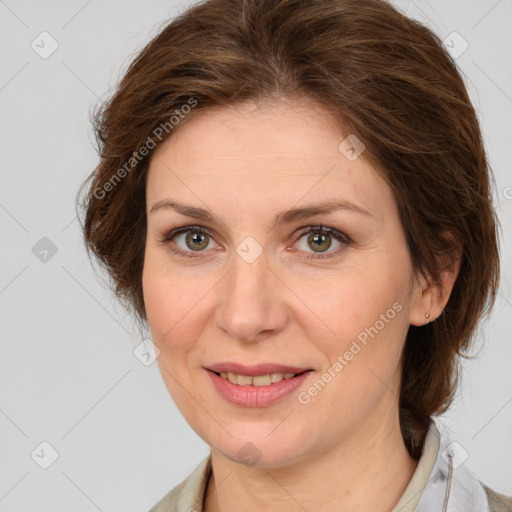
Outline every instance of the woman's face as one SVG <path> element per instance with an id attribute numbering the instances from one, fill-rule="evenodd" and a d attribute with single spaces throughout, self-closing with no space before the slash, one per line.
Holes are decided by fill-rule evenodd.
<path id="1" fill-rule="evenodd" d="M 365 158 L 350 149 L 350 140 L 340 144 L 347 135 L 340 136 L 330 115 L 319 106 L 298 102 L 232 109 L 212 108 L 186 123 L 152 155 L 147 182 L 147 233 L 143 277 L 144 301 L 153 341 L 160 351 L 158 364 L 169 392 L 191 427 L 215 450 L 235 462 L 252 460 L 262 466 L 277 467 L 314 457 L 356 434 L 370 437 L 385 424 L 397 427 L 401 353 L 409 324 L 421 325 L 424 314 L 392 190 Z M 242 389 L 207 370 L 224 361 L 248 366 L 269 363 L 311 370 L 290 382 L 268 384 Z M 330 202 L 351 205 L 323 213 L 294 215 L 284 213 Z M 195 217 L 197 210 L 179 211 L 174 207 L 161 205 L 163 201 L 207 211 L 211 219 Z M 168 237 L 175 228 L 188 228 L 184 231 Z M 279 399 L 271 385 L 285 392 Z"/>

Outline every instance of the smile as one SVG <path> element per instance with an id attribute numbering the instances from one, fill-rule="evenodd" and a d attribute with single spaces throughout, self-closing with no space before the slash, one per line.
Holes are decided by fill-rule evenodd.
<path id="1" fill-rule="evenodd" d="M 258 386 L 264 386 L 277 383 L 285 379 L 289 379 L 294 377 L 299 374 L 289 373 L 271 373 L 266 375 L 250 376 L 237 374 L 229 372 L 220 372 L 221 377 L 227 380 L 233 384 L 245 386 L 249 385 Z"/>

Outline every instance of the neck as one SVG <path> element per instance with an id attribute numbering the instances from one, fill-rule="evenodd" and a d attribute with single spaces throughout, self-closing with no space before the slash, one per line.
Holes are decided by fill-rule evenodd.
<path id="1" fill-rule="evenodd" d="M 234 462 L 212 449 L 212 473 L 207 486 L 203 508 L 204 512 L 254 512 L 262 510 L 269 512 L 295 512 L 299 510 L 335 510 L 339 512 L 365 512 L 369 511 L 390 512 L 405 490 L 418 464 L 409 454 L 402 438 L 397 411 L 388 418 L 384 419 L 383 415 L 376 415 L 363 425 L 359 425 L 352 433 L 330 449 L 315 456 L 284 467 L 268 469 L 255 466 L 249 468 Z"/>

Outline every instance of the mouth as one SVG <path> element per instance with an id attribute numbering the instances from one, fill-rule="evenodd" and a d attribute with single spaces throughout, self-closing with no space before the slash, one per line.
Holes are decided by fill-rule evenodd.
<path id="1" fill-rule="evenodd" d="M 218 372 L 211 370 L 207 370 L 209 371 L 233 384 L 240 386 L 254 386 L 258 387 L 276 384 L 284 380 L 288 380 L 293 379 L 303 374 L 313 371 L 314 370 L 306 370 L 296 373 L 289 372 L 285 373 L 277 372 L 273 372 L 262 375 L 242 375 L 230 372 Z"/>
<path id="2" fill-rule="evenodd" d="M 250 371 L 260 375 L 252 375 L 248 373 L 244 375 L 224 371 L 220 368 L 212 369 L 206 369 L 214 389 L 223 399 L 236 406 L 248 408 L 261 408 L 270 406 L 293 396 L 294 392 L 304 385 L 314 371 L 310 369 L 306 370 L 298 368 L 293 368 L 297 373 L 272 372 L 263 374 L 262 370 L 257 370 L 253 367 Z M 292 367 L 279 367 L 290 370 Z"/>

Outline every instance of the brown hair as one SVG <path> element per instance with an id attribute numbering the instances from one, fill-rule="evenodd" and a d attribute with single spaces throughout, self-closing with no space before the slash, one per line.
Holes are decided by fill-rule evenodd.
<path id="1" fill-rule="evenodd" d="M 384 0 L 205 0 L 172 20 L 146 45 L 130 65 L 112 96 L 93 117 L 101 162 L 78 191 L 88 187 L 84 201 L 85 219 L 82 226 L 86 247 L 106 269 L 117 297 L 143 322 L 147 322 L 142 291 L 142 275 L 146 229 L 145 183 L 152 149 L 198 113 L 211 106 L 230 106 L 252 100 L 271 101 L 281 97 L 307 97 L 336 113 L 341 125 L 365 143 L 365 157 L 377 167 L 395 194 L 414 269 L 440 286 L 441 257 L 452 256 L 454 247 L 444 233 L 452 233 L 463 245 L 459 274 L 441 317 L 423 327 L 409 326 L 404 350 L 400 406 L 400 422 L 404 441 L 412 457 L 419 459 L 430 415 L 446 411 L 452 401 L 459 373 L 459 355 L 465 357 L 480 317 L 491 311 L 499 284 L 498 221 L 493 210 L 490 183 L 492 175 L 487 159 L 478 120 L 455 63 L 433 31 L 405 16 Z M 180 122 L 170 122 L 172 115 Z"/>

